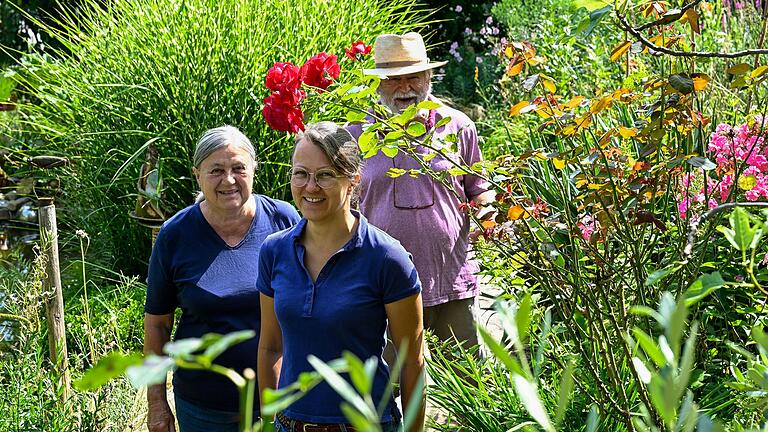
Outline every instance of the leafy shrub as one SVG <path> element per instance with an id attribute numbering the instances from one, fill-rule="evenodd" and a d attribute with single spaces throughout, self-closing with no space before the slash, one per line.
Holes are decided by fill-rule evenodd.
<path id="1" fill-rule="evenodd" d="M 71 9 L 53 26 L 43 26 L 64 48 L 51 54 L 33 55 L 21 60 L 18 80 L 34 103 L 20 106 L 22 117 L 13 132 L 25 141 L 17 146 L 28 154 L 51 153 L 71 158 L 75 164 L 65 181 L 67 216 L 72 226 L 93 227 L 94 247 L 106 262 L 118 261 L 120 268 L 135 270 L 149 245 L 148 231 L 136 225 L 127 216 L 136 196 L 136 180 L 145 142 L 157 138 L 167 208 L 173 211 L 191 203 L 196 187 L 190 168 L 193 145 L 204 130 L 226 123 L 239 127 L 255 143 L 261 163 L 254 190 L 284 199 L 290 142 L 286 135 L 270 131 L 261 120 L 261 105 L 266 92 L 262 84 L 266 70 L 278 59 L 303 62 L 310 54 L 319 51 L 343 54 L 343 47 L 356 40 L 372 41 L 378 34 L 411 29 L 421 19 L 414 0 L 330 2 L 315 0 L 301 0 L 287 5 L 281 1 L 199 0 L 180 2 L 172 0 L 116 0 L 103 10 L 98 0 L 86 0 L 76 14 Z"/>

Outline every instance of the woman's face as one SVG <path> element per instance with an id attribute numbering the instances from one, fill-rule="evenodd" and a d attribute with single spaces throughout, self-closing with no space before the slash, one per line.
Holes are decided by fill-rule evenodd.
<path id="1" fill-rule="evenodd" d="M 291 188 L 293 200 L 305 219 L 315 222 L 322 222 L 344 217 L 345 212 L 349 210 L 349 200 L 353 187 L 352 182 L 347 178 L 338 174 L 323 151 L 318 146 L 307 139 L 303 139 L 296 146 L 293 156 Z M 320 173 L 322 188 L 318 185 L 317 178 Z M 304 179 L 308 180 L 305 185 L 298 187 L 294 184 L 302 184 Z"/>
<path id="2" fill-rule="evenodd" d="M 229 144 L 214 152 L 203 161 L 200 166 L 194 169 L 194 173 L 210 210 L 227 212 L 239 209 L 247 203 L 251 196 L 254 173 L 254 162 L 250 154 L 243 148 Z"/>

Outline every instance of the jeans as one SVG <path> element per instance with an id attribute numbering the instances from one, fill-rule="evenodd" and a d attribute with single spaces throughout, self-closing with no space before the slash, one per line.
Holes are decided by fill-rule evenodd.
<path id="1" fill-rule="evenodd" d="M 400 421 L 389 421 L 391 422 L 382 423 L 381 426 L 382 432 L 402 432 L 402 425 Z M 293 425 L 287 425 L 283 424 L 280 420 L 276 418 L 274 422 L 275 432 L 301 432 L 297 429 L 293 429 L 291 426 Z M 346 425 L 341 424 L 341 430 L 346 432 Z"/>
<path id="2" fill-rule="evenodd" d="M 175 396 L 176 416 L 179 426 L 180 432 L 239 432 L 240 415 L 239 412 L 222 411 L 198 406 Z M 259 418 L 254 417 L 254 422 Z"/>

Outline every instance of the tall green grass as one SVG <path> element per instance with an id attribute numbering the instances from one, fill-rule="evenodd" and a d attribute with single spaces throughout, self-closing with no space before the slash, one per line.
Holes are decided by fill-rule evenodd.
<path id="1" fill-rule="evenodd" d="M 65 12 L 61 21 L 44 29 L 65 48 L 46 55 L 27 56 L 21 61 L 18 79 L 31 103 L 21 104 L 19 120 L 10 131 L 23 142 L 15 146 L 28 154 L 46 153 L 67 156 L 75 163 L 62 183 L 66 192 L 63 216 L 75 226 L 87 228 L 106 263 L 117 260 L 120 269 L 139 270 L 149 248 L 149 232 L 127 218 L 136 197 L 136 180 L 143 157 L 143 146 L 148 140 L 157 138 L 166 193 L 166 204 L 173 211 L 192 202 L 196 185 L 191 174 L 190 161 L 195 142 L 204 130 L 226 123 L 239 127 L 253 140 L 262 163 L 255 182 L 255 191 L 285 199 L 285 174 L 291 145 L 287 135 L 269 130 L 261 117 L 262 100 L 268 94 L 263 84 L 265 72 L 276 61 L 291 61 L 300 64 L 315 52 L 324 51 L 344 57 L 342 49 L 358 39 L 371 44 L 377 34 L 418 28 L 426 16 L 414 0 L 328 2 L 324 0 L 117 0 L 108 2 L 85 0 L 76 12 Z"/>

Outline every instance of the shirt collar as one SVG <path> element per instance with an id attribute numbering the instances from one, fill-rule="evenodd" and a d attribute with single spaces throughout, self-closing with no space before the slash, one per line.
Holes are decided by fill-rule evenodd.
<path id="1" fill-rule="evenodd" d="M 366 236 L 368 231 L 368 224 L 367 220 L 359 211 L 352 209 L 351 212 L 358 220 L 357 228 L 352 237 L 344 246 L 342 250 L 348 250 L 363 246 L 363 240 Z M 291 232 L 290 237 L 294 242 L 298 242 L 301 235 L 306 227 L 307 222 L 306 218 L 302 218 Z"/>

